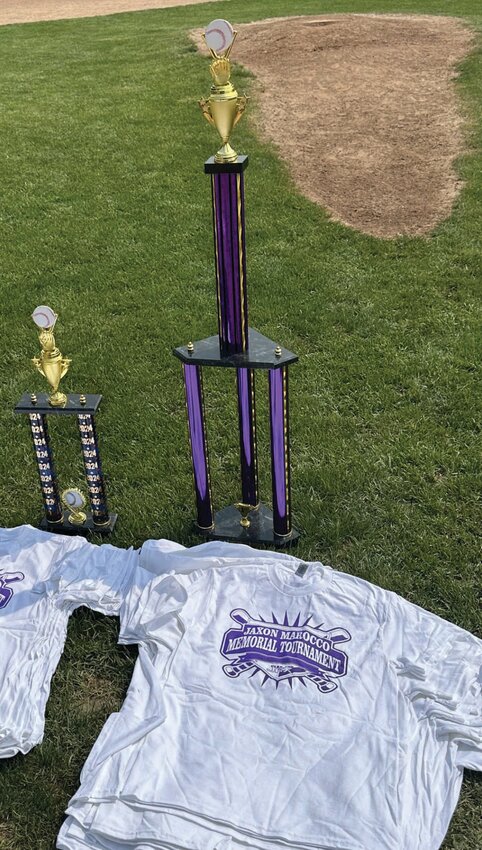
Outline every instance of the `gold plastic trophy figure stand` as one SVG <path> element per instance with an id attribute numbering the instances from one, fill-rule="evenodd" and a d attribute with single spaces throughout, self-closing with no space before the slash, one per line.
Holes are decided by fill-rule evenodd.
<path id="1" fill-rule="evenodd" d="M 229 58 L 237 33 L 226 20 L 215 20 L 207 27 L 203 37 L 213 59 L 210 68 L 210 72 L 214 81 L 209 98 L 200 100 L 199 104 L 206 120 L 217 129 L 223 144 L 214 157 L 215 161 L 219 163 L 236 162 L 237 154 L 229 143 L 232 131 L 240 119 L 246 107 L 247 99 L 245 95 L 239 96 L 230 81 L 231 71 L 231 65 Z"/>
<path id="2" fill-rule="evenodd" d="M 77 488 L 68 488 L 62 492 L 61 498 L 62 502 L 69 512 L 68 518 L 68 522 L 75 526 L 81 526 L 86 522 L 87 516 L 83 509 L 86 504 L 86 500 L 81 491 Z"/>
<path id="3" fill-rule="evenodd" d="M 67 373 L 71 360 L 64 357 L 56 346 L 53 330 L 58 317 L 50 307 L 43 305 L 36 308 L 31 316 L 39 331 L 39 339 L 42 349 L 40 356 L 32 359 L 32 363 L 48 382 L 52 390 L 49 396 L 49 404 L 53 407 L 64 407 L 67 401 L 67 396 L 58 390 L 60 381 Z"/>
<path id="4" fill-rule="evenodd" d="M 241 513 L 240 525 L 244 528 L 249 528 L 251 525 L 251 521 L 248 515 L 259 508 L 259 505 L 253 505 L 245 503 L 239 502 L 234 505 Z"/>

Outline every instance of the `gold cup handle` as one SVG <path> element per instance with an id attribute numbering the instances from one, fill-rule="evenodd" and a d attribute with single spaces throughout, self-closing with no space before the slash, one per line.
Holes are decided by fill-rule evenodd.
<path id="1" fill-rule="evenodd" d="M 202 98 L 198 102 L 204 117 L 212 126 L 216 126 L 210 110 L 210 104 L 206 99 Z"/>
<path id="2" fill-rule="evenodd" d="M 61 379 L 64 377 L 67 372 L 72 361 L 68 358 L 63 358 L 62 360 L 62 364 L 60 378 Z"/>
<path id="3" fill-rule="evenodd" d="M 237 104 L 237 109 L 233 124 L 233 128 L 235 127 L 241 118 L 247 106 L 248 98 L 245 94 L 238 97 Z"/>
<path id="4" fill-rule="evenodd" d="M 36 357 L 34 357 L 31 362 L 43 377 L 46 377 L 44 372 L 40 358 Z"/>

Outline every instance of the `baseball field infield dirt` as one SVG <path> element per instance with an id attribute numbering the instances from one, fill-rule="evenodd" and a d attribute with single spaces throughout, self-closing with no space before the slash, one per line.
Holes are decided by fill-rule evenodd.
<path id="1" fill-rule="evenodd" d="M 240 26 L 232 57 L 256 75 L 255 92 L 259 108 L 250 115 L 262 136 L 276 145 L 302 194 L 326 208 L 332 218 L 368 234 L 384 237 L 427 234 L 450 213 L 461 186 L 456 169 L 456 160 L 465 150 L 462 101 L 455 82 L 458 66 L 471 49 L 474 34 L 458 19 L 447 17 L 355 14 L 273 19 Z M 192 33 L 201 50 L 200 32 Z"/>
<path id="2" fill-rule="evenodd" d="M 455 84 L 459 65 L 472 49 L 475 34 L 460 19 L 442 16 L 341 14 L 269 19 L 239 26 L 233 57 L 257 76 L 253 88 L 258 107 L 248 110 L 248 120 L 253 121 L 262 137 L 274 143 L 288 166 L 299 191 L 325 208 L 333 219 L 366 233 L 382 237 L 428 234 L 450 214 L 461 187 L 455 160 L 466 151 L 462 97 Z M 117 12 L 177 6 L 204 0 L 7 0 L 0 5 L 0 24 L 62 18 L 96 16 Z M 201 50 L 200 32 L 192 33 Z"/>
<path id="3" fill-rule="evenodd" d="M 130 11 L 137 11 L 160 8 L 189 5 L 209 1 L 207 0 L 0 0 L 0 25 L 5 24 L 83 17 L 91 17 Z"/>

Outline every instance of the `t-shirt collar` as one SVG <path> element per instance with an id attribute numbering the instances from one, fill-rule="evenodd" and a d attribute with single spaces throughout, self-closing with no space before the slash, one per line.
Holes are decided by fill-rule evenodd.
<path id="1" fill-rule="evenodd" d="M 268 565 L 268 573 L 271 583 L 279 590 L 290 595 L 309 595 L 325 589 L 331 581 L 333 573 L 332 569 L 317 562 L 309 563 L 299 561 L 291 563 L 274 562 Z"/>

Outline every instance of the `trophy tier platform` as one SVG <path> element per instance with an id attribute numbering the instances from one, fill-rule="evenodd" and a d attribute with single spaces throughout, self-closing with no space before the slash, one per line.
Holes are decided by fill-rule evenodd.
<path id="1" fill-rule="evenodd" d="M 209 539 L 216 539 L 254 546 L 263 545 L 279 548 L 289 547 L 295 543 L 301 535 L 293 526 L 287 535 L 277 535 L 273 529 L 273 512 L 264 502 L 259 502 L 257 506 L 249 512 L 250 525 L 244 528 L 240 521 L 240 511 L 234 504 L 216 512 L 214 516 L 214 524 L 212 529 L 204 529 L 197 526 L 197 533 Z"/>
<path id="2" fill-rule="evenodd" d="M 297 362 L 298 356 L 252 328 L 248 328 L 248 347 L 246 351 L 224 355 L 221 354 L 219 335 L 216 335 L 178 347 L 173 350 L 174 355 L 184 363 L 201 366 L 242 368 L 257 369 L 276 369 Z"/>
<path id="3" fill-rule="evenodd" d="M 63 415 L 69 415 L 82 413 L 91 414 L 96 413 L 101 402 L 102 398 L 102 394 L 68 394 L 66 404 L 62 407 L 53 408 L 49 402 L 49 395 L 44 392 L 33 393 L 24 393 L 14 409 L 14 413 L 33 413 Z M 32 401 L 32 395 L 36 397 L 36 401 Z M 80 400 L 85 398 L 85 403 Z"/>

